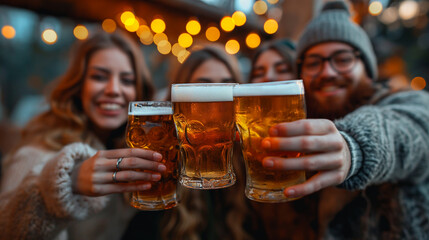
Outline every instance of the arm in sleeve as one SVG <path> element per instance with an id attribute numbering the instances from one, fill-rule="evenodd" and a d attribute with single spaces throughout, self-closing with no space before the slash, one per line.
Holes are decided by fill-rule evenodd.
<path id="1" fill-rule="evenodd" d="M 2 192 L 0 195 L 0 211 L 3 215 L 0 219 L 0 227 L 2 231 L 0 239 L 49 239 L 53 238 L 63 230 L 71 221 L 88 217 L 92 213 L 99 211 L 106 205 L 107 197 L 91 197 L 74 194 L 72 190 L 71 173 L 76 163 L 84 160 L 95 154 L 95 151 L 87 145 L 80 143 L 75 143 L 64 147 L 62 150 L 45 161 L 42 165 L 41 171 L 37 171 L 37 166 L 34 167 L 33 171 L 27 171 L 26 175 L 23 179 L 15 188 L 4 191 L 5 187 L 4 181 L 2 184 Z M 34 162 L 33 157 L 40 157 L 32 151 L 26 152 L 24 148 L 23 151 L 19 151 L 12 157 L 13 164 L 20 163 L 25 165 L 26 161 Z M 4 169 L 12 179 L 14 173 L 8 172 L 8 169 Z M 14 171 L 17 175 L 21 174 L 16 167 Z M 7 178 L 1 180 L 8 182 Z"/>
<path id="2" fill-rule="evenodd" d="M 418 183 L 428 179 L 429 173 L 429 93 L 422 92 L 406 92 L 398 93 L 387 98 L 375 105 L 361 107 L 344 118 L 334 122 L 343 135 L 350 148 L 361 153 L 352 155 L 352 166 L 358 166 L 340 186 L 350 190 L 363 189 L 369 185 L 387 182 L 399 182 Z"/>

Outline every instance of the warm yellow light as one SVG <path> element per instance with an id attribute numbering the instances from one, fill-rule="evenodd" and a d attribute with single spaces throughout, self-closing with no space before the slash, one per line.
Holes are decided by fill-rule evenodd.
<path id="1" fill-rule="evenodd" d="M 412 89 L 417 91 L 419 90 L 423 90 L 426 86 L 426 82 L 424 78 L 420 77 L 414 77 L 416 78 L 412 79 L 411 83 L 411 87 Z"/>
<path id="2" fill-rule="evenodd" d="M 153 40 L 155 44 L 157 44 L 162 41 L 164 40 L 168 40 L 168 38 L 166 34 L 164 33 L 157 33 L 153 36 Z"/>
<path id="3" fill-rule="evenodd" d="M 273 4 L 277 4 L 278 2 L 278 0 L 267 0 L 268 3 Z"/>
<path id="4" fill-rule="evenodd" d="M 88 38 L 89 33 L 87 28 L 86 27 L 82 25 L 79 25 L 74 28 L 73 33 L 76 38 L 80 40 L 84 40 Z"/>
<path id="5" fill-rule="evenodd" d="M 191 46 L 193 43 L 193 39 L 191 35 L 187 33 L 183 33 L 181 34 L 180 34 L 178 38 L 178 42 L 183 48 L 187 48 Z"/>
<path id="6" fill-rule="evenodd" d="M 167 40 L 163 40 L 159 42 L 157 46 L 157 50 L 162 54 L 165 55 L 170 53 L 171 49 L 171 45 Z"/>
<path id="7" fill-rule="evenodd" d="M 369 5 L 368 10 L 371 15 L 376 16 L 380 14 L 381 14 L 381 13 L 383 9 L 382 3 L 378 1 L 375 1 L 373 2 Z"/>
<path id="8" fill-rule="evenodd" d="M 179 56 L 178 55 L 182 50 L 186 50 L 177 43 L 175 43 L 174 45 L 173 43 L 172 49 L 172 51 L 171 49 L 173 55 L 175 56 Z"/>
<path id="9" fill-rule="evenodd" d="M 190 20 L 186 25 L 186 30 L 189 34 L 193 35 L 197 35 L 201 30 L 201 26 L 199 22 L 196 20 Z"/>
<path id="10" fill-rule="evenodd" d="M 225 44 L 225 48 L 226 52 L 230 54 L 234 54 L 238 53 L 238 52 L 240 49 L 240 45 L 238 41 L 233 39 L 230 40 L 226 42 L 228 43 Z"/>
<path id="11" fill-rule="evenodd" d="M 55 43 L 57 41 L 58 37 L 56 32 L 52 29 L 45 29 L 42 33 L 42 39 L 45 43 L 50 45 Z"/>
<path id="12" fill-rule="evenodd" d="M 255 48 L 259 46 L 261 42 L 261 39 L 259 35 L 255 33 L 250 33 L 246 38 L 246 45 L 250 48 Z"/>
<path id="13" fill-rule="evenodd" d="M 141 37 L 141 35 L 145 32 L 149 32 L 151 31 L 149 27 L 146 25 L 140 25 L 137 31 L 136 32 L 137 36 Z"/>
<path id="14" fill-rule="evenodd" d="M 405 20 L 409 20 L 417 16 L 419 10 L 419 6 L 417 2 L 410 0 L 405 0 L 407 1 L 402 1 L 400 4 L 399 11 L 399 15 L 401 19 Z"/>
<path id="15" fill-rule="evenodd" d="M 154 37 L 151 31 L 145 31 L 140 34 L 140 42 L 146 45 L 149 45 L 153 43 L 153 37 Z"/>
<path id="16" fill-rule="evenodd" d="M 247 19 L 246 20 L 246 16 L 243 12 L 239 11 L 235 11 L 232 15 L 232 17 L 234 21 L 236 26 L 241 26 L 245 24 Z"/>
<path id="17" fill-rule="evenodd" d="M 208 28 L 207 27 L 206 33 L 206 37 L 208 40 L 213 42 L 218 40 L 220 37 L 220 32 L 218 28 L 213 26 Z"/>
<path id="18" fill-rule="evenodd" d="M 102 24 L 102 27 L 105 32 L 112 33 L 115 31 L 117 26 L 116 27 L 116 22 L 114 20 L 110 19 L 105 19 Z"/>
<path id="19" fill-rule="evenodd" d="M 268 19 L 264 24 L 264 31 L 269 34 L 274 34 L 278 29 L 278 25 L 277 21 L 276 21 L 273 19 Z"/>
<path id="20" fill-rule="evenodd" d="M 159 19 L 154 19 L 151 23 L 151 27 L 152 31 L 156 33 L 160 33 L 164 32 L 165 28 L 166 30 L 166 25 L 164 21 L 163 20 L 158 18 Z"/>
<path id="21" fill-rule="evenodd" d="M 265 14 L 268 8 L 266 3 L 264 1 L 260 0 L 257 1 L 256 0 L 253 6 L 253 10 L 257 15 L 261 15 Z"/>
<path id="22" fill-rule="evenodd" d="M 1 32 L 3 36 L 7 39 L 11 39 L 15 37 L 16 33 L 15 29 L 11 26 L 10 25 L 6 25 L 2 27 Z"/>
<path id="23" fill-rule="evenodd" d="M 138 20 L 136 19 L 134 19 L 133 23 L 128 25 L 125 25 L 126 30 L 130 32 L 136 32 L 138 30 L 140 25 L 139 24 Z"/>
<path id="24" fill-rule="evenodd" d="M 120 18 L 122 23 L 125 25 L 127 25 L 131 24 L 135 21 L 135 17 L 134 13 L 133 13 L 130 11 L 126 11 L 122 13 Z"/>
<path id="25" fill-rule="evenodd" d="M 178 61 L 181 63 L 183 63 L 187 58 L 190 54 L 190 52 L 186 50 L 183 50 L 179 52 L 177 56 Z"/>
<path id="26" fill-rule="evenodd" d="M 235 22 L 232 17 L 226 16 L 224 17 L 223 17 L 220 23 L 221 28 L 225 31 L 228 32 L 232 31 L 235 27 Z"/>

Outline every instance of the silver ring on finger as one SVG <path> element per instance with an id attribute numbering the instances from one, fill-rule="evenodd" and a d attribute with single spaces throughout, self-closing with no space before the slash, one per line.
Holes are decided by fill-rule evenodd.
<path id="1" fill-rule="evenodd" d="M 119 171 L 114 171 L 112 177 L 113 182 L 116 183 L 118 182 L 116 178 L 117 172 Z"/>
<path id="2" fill-rule="evenodd" d="M 121 157 L 117 159 L 116 166 L 117 171 L 118 171 L 122 170 L 120 168 L 120 166 L 119 166 L 123 159 L 122 157 Z"/>

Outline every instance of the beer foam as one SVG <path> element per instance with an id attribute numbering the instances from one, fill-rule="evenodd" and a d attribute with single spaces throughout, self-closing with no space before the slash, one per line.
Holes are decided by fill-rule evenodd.
<path id="1" fill-rule="evenodd" d="M 300 95 L 304 94 L 304 88 L 301 80 L 289 80 L 291 81 L 272 82 L 262 83 L 258 83 L 240 84 L 235 86 L 233 90 L 233 94 L 238 97 L 245 96 L 270 96 L 293 95 Z"/>
<path id="2" fill-rule="evenodd" d="M 233 101 L 233 88 L 235 84 L 218 84 L 215 83 L 211 84 L 173 84 L 172 88 L 171 97 L 172 102 L 214 102 Z"/>
<path id="3" fill-rule="evenodd" d="M 128 115 L 142 116 L 163 115 L 171 115 L 173 114 L 173 110 L 171 105 L 169 106 L 161 106 L 156 104 L 156 102 L 134 102 L 130 103 L 129 108 Z"/>

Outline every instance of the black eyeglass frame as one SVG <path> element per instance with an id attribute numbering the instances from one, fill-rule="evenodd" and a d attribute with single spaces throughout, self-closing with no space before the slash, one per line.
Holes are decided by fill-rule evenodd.
<path id="1" fill-rule="evenodd" d="M 318 57 L 321 61 L 321 63 L 318 71 L 314 74 L 307 74 L 310 76 L 314 77 L 319 75 L 322 71 L 323 67 L 323 62 L 328 61 L 333 70 L 340 74 L 344 74 L 350 72 L 355 67 L 357 62 L 356 60 L 360 58 L 361 58 L 362 54 L 357 50 L 339 50 L 327 57 L 323 57 L 319 55 L 309 55 L 312 57 Z M 353 61 L 354 61 L 348 69 L 344 71 L 340 71 L 338 70 L 333 62 L 333 58 L 338 55 L 343 53 L 352 53 L 354 57 Z M 300 73 L 302 74 L 303 63 L 305 58 L 305 56 L 304 56 L 297 60 L 297 62 L 298 68 Z"/>

